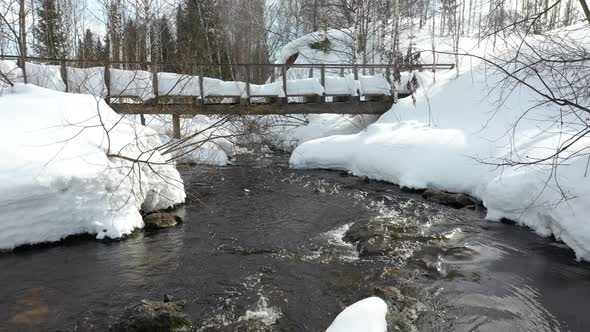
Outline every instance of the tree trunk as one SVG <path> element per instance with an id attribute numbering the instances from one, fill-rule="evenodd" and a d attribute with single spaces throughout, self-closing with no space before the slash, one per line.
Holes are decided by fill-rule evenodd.
<path id="1" fill-rule="evenodd" d="M 26 71 L 26 58 L 27 54 L 26 37 L 26 24 L 25 20 L 26 16 L 25 7 L 26 0 L 20 0 L 20 9 L 19 13 L 20 31 L 20 59 L 24 82 L 28 83 Z"/>
<path id="2" fill-rule="evenodd" d="M 584 12 L 584 14 L 588 22 L 589 24 L 590 22 L 590 10 L 586 1 L 587 0 L 579 0 L 581 5 Z"/>

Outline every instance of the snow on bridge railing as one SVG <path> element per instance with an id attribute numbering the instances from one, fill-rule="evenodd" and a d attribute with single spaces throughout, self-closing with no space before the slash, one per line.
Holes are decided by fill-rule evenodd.
<path id="1" fill-rule="evenodd" d="M 26 57 L 25 69 L 29 83 L 60 91 L 91 94 L 112 101 L 129 101 L 130 98 L 148 101 L 164 97 L 190 97 L 200 99 L 218 97 L 234 99 L 271 98 L 286 98 L 316 96 L 323 102 L 328 98 L 335 101 L 342 97 L 370 98 L 372 96 L 388 96 L 395 95 L 394 86 L 391 82 L 394 71 L 417 71 L 454 68 L 454 64 L 413 64 L 400 67 L 384 64 L 203 64 L 180 62 L 175 64 L 129 61 L 107 61 L 56 59 L 33 57 Z M 0 60 L 21 60 L 18 56 L 0 56 Z"/>

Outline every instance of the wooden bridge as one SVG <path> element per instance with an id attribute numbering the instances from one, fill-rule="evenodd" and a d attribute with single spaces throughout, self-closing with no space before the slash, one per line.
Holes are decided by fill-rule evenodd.
<path id="1" fill-rule="evenodd" d="M 201 114 L 239 115 L 304 114 L 334 113 L 341 114 L 381 114 L 389 110 L 397 100 L 411 94 L 405 89 L 396 90 L 391 82 L 395 72 L 454 69 L 454 64 L 415 64 L 398 67 L 382 64 L 347 65 L 343 64 L 200 64 L 184 63 L 173 65 L 161 63 L 138 62 L 86 61 L 28 57 L 25 63 L 28 82 L 46 87 L 68 92 L 89 93 L 103 97 L 115 111 L 121 114 L 172 114 L 175 136 L 180 132 L 180 117 Z M 19 56 L 0 56 L 0 60 L 6 59 L 23 61 Z"/>

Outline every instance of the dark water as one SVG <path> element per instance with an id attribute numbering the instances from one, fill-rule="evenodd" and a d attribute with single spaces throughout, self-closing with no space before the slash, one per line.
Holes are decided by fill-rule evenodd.
<path id="1" fill-rule="evenodd" d="M 187 168 L 182 171 L 190 195 L 189 202 L 182 210 L 186 222 L 179 227 L 154 233 L 142 232 L 123 241 L 103 242 L 86 239 L 75 239 L 50 247 L 36 247 L 0 255 L 0 331 L 104 331 L 121 313 L 124 307 L 143 299 L 160 299 L 167 293 L 189 301 L 186 309 L 200 330 L 232 330 L 233 322 L 262 321 L 268 329 L 279 331 L 323 331 L 343 307 L 372 294 L 376 287 L 396 286 L 405 297 L 395 307 L 403 316 L 405 328 L 423 331 L 590 331 L 590 264 L 576 262 L 571 251 L 520 227 L 484 221 L 480 212 L 450 209 L 427 202 L 417 195 L 401 192 L 396 186 L 380 183 L 362 183 L 356 178 L 325 171 L 300 172 L 288 170 L 285 157 L 260 158 L 256 156 L 240 156 L 236 165 L 226 168 Z M 378 222 L 399 226 L 399 248 L 387 257 L 359 259 L 354 247 L 341 242 L 341 236 L 350 224 Z"/>

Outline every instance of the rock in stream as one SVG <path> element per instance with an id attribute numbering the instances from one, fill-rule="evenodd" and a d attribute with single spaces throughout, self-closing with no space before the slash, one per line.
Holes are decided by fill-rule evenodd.
<path id="1" fill-rule="evenodd" d="M 116 324 L 111 327 L 111 332 L 135 332 L 168 331 L 172 332 L 189 331 L 193 324 L 191 318 L 186 314 L 182 312 L 185 302 L 183 301 L 173 301 L 167 296 L 164 302 L 144 300 L 137 304 L 126 308 L 124 314 Z"/>

